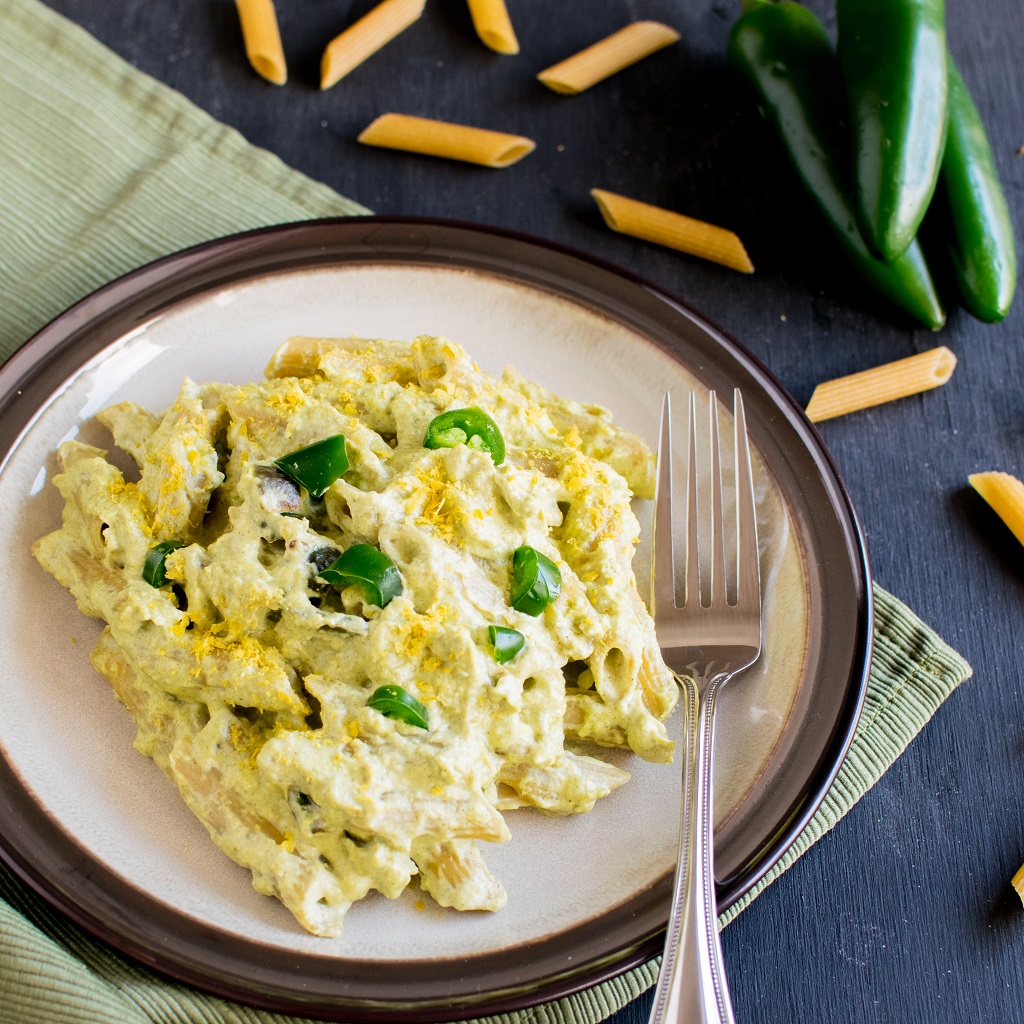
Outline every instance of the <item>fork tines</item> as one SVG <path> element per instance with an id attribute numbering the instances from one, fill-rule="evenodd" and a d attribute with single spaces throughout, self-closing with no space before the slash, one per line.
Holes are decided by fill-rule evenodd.
<path id="1" fill-rule="evenodd" d="M 692 391 L 689 396 L 686 510 L 685 588 L 682 605 L 677 605 L 673 534 L 673 476 L 671 398 L 666 392 L 662 410 L 656 490 L 652 574 L 652 613 L 656 621 L 680 607 L 740 607 L 760 614 L 760 595 L 754 498 L 750 454 L 742 395 L 734 388 L 734 479 L 736 515 L 736 564 L 731 587 L 726 569 L 727 556 L 717 394 L 710 391 L 708 457 L 710 468 L 710 534 L 705 551 L 710 553 L 710 576 L 705 581 L 699 547 L 698 467 L 702 464 L 697 445 L 697 398 Z M 706 604 L 701 598 L 701 582 L 710 598 Z"/>

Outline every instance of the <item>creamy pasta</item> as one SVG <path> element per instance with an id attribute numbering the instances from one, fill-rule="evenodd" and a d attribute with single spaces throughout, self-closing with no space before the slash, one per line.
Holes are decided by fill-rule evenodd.
<path id="1" fill-rule="evenodd" d="M 337 935 L 348 907 L 372 889 L 394 898 L 413 880 L 444 907 L 497 910 L 506 902 L 502 884 L 488 869 L 477 841 L 502 842 L 510 838 L 503 812 L 529 806 L 551 816 L 585 813 L 629 776 L 597 755 L 602 747 L 628 748 L 649 761 L 670 761 L 673 747 L 663 723 L 678 698 L 630 567 L 639 528 L 630 500 L 653 492 L 653 460 L 643 441 L 615 426 L 606 410 L 563 400 L 508 369 L 500 379 L 480 371 L 459 345 L 423 336 L 411 343 L 293 338 L 273 354 L 263 382 L 239 386 L 186 380 L 172 406 L 159 418 L 127 401 L 98 416 L 139 468 L 129 480 L 100 449 L 72 440 L 59 448 L 63 525 L 34 544 L 34 555 L 74 596 L 82 612 L 106 621 L 92 659 L 136 720 L 138 749 L 161 766 L 222 851 L 251 872 L 256 890 L 279 898 L 313 934 Z"/>

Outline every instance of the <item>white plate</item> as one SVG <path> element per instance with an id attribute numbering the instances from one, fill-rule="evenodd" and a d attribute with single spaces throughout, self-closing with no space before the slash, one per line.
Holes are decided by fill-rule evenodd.
<path id="1" fill-rule="evenodd" d="M 128 398 L 158 412 L 174 399 L 183 377 L 241 383 L 260 378 L 270 352 L 290 335 L 383 337 L 407 341 L 422 333 L 450 336 L 493 374 L 509 364 L 561 395 L 610 407 L 618 422 L 655 442 L 661 394 L 742 386 L 759 461 L 759 510 L 766 590 L 765 652 L 760 666 L 723 692 L 716 755 L 717 856 L 724 903 L 736 898 L 775 860 L 819 801 L 852 732 L 866 671 L 867 571 L 852 511 L 815 435 L 779 387 L 734 344 L 690 312 L 621 274 L 550 247 L 454 224 L 360 219 L 261 231 L 190 250 L 112 284 L 52 324 L 0 371 L 5 460 L 0 477 L 0 567 L 13 599 L 0 605 L 0 632 L 8 664 L 0 682 L 1 824 L 26 807 L 31 831 L 6 829 L 1 854 L 31 885 L 102 938 L 167 972 L 240 999 L 309 1014 L 419 1019 L 477 1014 L 560 995 L 637 963 L 654 949 L 677 842 L 678 770 L 615 754 L 634 778 L 586 815 L 561 820 L 521 811 L 507 815 L 513 840 L 486 850 L 488 863 L 509 889 L 508 907 L 494 915 L 443 910 L 411 889 L 395 902 L 373 895 L 352 907 L 342 937 L 327 940 L 306 934 L 280 904 L 253 891 L 249 875 L 218 850 L 159 769 L 132 748 L 135 725 L 88 660 L 99 629 L 27 553 L 32 540 L 58 526 L 61 502 L 51 483 L 56 446 L 70 436 L 110 448 L 110 437 L 91 417 L 105 405 Z M 636 566 L 642 593 L 646 577 L 640 552 Z"/>

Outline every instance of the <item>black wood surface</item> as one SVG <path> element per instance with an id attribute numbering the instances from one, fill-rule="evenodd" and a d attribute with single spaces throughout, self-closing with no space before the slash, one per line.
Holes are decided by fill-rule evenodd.
<path id="1" fill-rule="evenodd" d="M 507 0 L 523 48 L 520 57 L 495 56 L 475 39 L 463 0 L 431 0 L 421 22 L 326 94 L 316 89 L 319 55 L 326 40 L 371 6 L 371 0 L 277 0 L 291 80 L 280 90 L 263 82 L 247 66 L 232 0 L 48 0 L 126 58 L 297 168 L 379 213 L 446 216 L 512 228 L 570 244 L 630 268 L 681 295 L 745 343 L 805 402 L 817 382 L 946 343 L 961 360 L 951 383 L 936 392 L 825 424 L 821 429 L 854 495 L 877 581 L 911 605 L 973 664 L 976 676 L 955 694 L 886 776 L 843 821 L 726 930 L 723 941 L 738 1022 L 1009 1022 L 1024 1020 L 1024 914 L 1008 880 L 1024 858 L 1024 712 L 1020 669 L 1024 635 L 1024 551 L 967 485 L 968 473 L 999 468 L 1024 477 L 1024 296 L 1002 326 L 982 326 L 954 308 L 941 335 L 913 328 L 877 306 L 848 278 L 791 182 L 751 100 L 724 64 L 723 51 L 739 0 Z M 960 0 L 947 10 L 951 47 L 986 123 L 1021 242 L 1024 206 L 1024 88 L 1021 0 Z M 587 194 L 600 186 L 735 228 L 747 243 L 758 272 L 750 278 L 609 233 Z M 391 109 L 531 135 L 538 151 L 510 170 L 494 171 L 358 146 L 354 137 L 376 115 Z M 556 96 L 534 81 L 536 72 L 637 17 L 663 20 L 683 32 L 680 43 L 576 98 Z M 647 997 L 615 1016 L 615 1024 L 646 1021 Z M 831 4 L 817 0 L 812 5 L 833 26 Z"/>

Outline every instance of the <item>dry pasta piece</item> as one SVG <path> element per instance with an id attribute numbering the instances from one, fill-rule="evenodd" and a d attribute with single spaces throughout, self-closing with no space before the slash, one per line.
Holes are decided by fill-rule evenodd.
<path id="1" fill-rule="evenodd" d="M 969 475 L 969 483 L 994 510 L 1022 544 L 1024 544 L 1024 483 L 1013 476 L 1004 472 L 991 471 Z M 1014 881 L 1015 887 L 1021 874 L 1019 871 Z"/>
<path id="2" fill-rule="evenodd" d="M 287 79 L 287 70 L 273 0 L 236 0 L 247 57 L 253 68 L 264 78 L 274 84 L 283 85 Z"/>
<path id="3" fill-rule="evenodd" d="M 474 27 L 480 39 L 491 49 L 501 54 L 514 55 L 520 52 L 519 44 L 510 20 L 504 0 L 467 0 Z"/>
<path id="4" fill-rule="evenodd" d="M 669 247 L 731 268 L 744 273 L 753 273 L 754 267 L 739 237 L 732 231 L 686 216 L 600 189 L 592 189 L 591 194 L 597 203 L 606 223 L 612 230 Z"/>
<path id="5" fill-rule="evenodd" d="M 351 26 L 332 40 L 325 49 L 321 62 L 321 90 L 328 89 L 382 47 L 419 19 L 424 10 L 425 0 L 384 0 Z"/>
<path id="6" fill-rule="evenodd" d="M 1015 873 L 1010 883 L 1024 902 L 1024 865 Z"/>
<path id="7" fill-rule="evenodd" d="M 388 113 L 377 118 L 359 135 L 358 141 L 366 144 L 458 160 L 495 168 L 509 167 L 534 150 L 536 145 L 530 138 L 483 129 L 394 113 Z"/>
<path id="8" fill-rule="evenodd" d="M 957 362 L 955 354 L 943 345 L 920 354 L 820 384 L 816 388 L 806 409 L 807 416 L 814 422 L 818 422 L 922 392 L 942 385 L 950 379 Z"/>
<path id="9" fill-rule="evenodd" d="M 680 33 L 662 23 L 639 20 L 561 62 L 539 73 L 537 78 L 552 90 L 564 94 L 577 94 L 631 65 L 678 40 Z"/>

